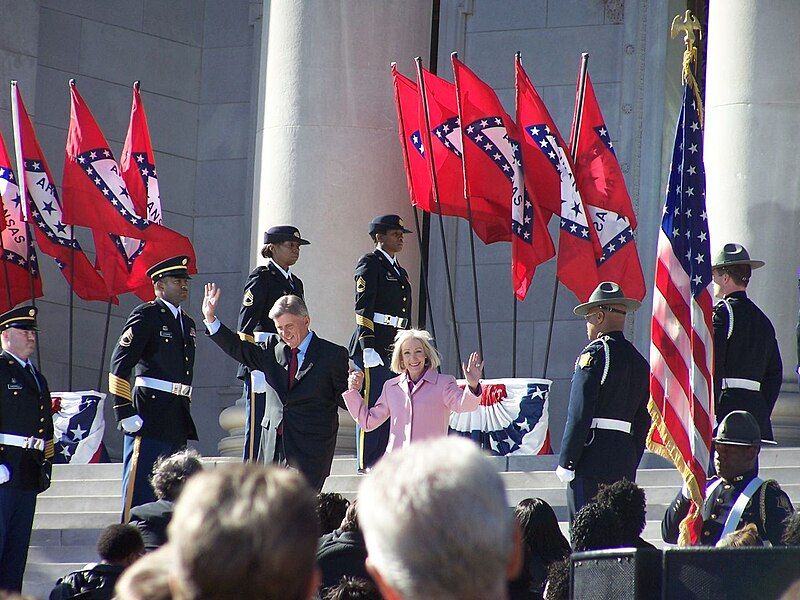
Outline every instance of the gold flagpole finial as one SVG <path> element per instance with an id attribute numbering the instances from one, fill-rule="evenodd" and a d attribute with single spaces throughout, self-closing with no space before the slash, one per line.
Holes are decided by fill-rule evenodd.
<path id="1" fill-rule="evenodd" d="M 690 10 L 686 10 L 682 22 L 680 14 L 675 16 L 671 24 L 670 33 L 673 39 L 683 32 L 685 46 L 684 57 L 683 61 L 684 65 L 684 77 L 688 76 L 691 65 L 697 59 L 697 50 L 694 43 L 696 38 L 695 31 L 697 31 L 700 38 L 702 38 L 702 31 L 700 23 Z"/>

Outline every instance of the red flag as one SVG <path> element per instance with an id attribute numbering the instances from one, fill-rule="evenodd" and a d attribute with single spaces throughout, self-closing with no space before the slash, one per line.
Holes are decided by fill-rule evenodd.
<path id="1" fill-rule="evenodd" d="M 119 302 L 109 291 L 104 280 L 87 258 L 78 242 L 74 238 L 72 227 L 65 224 L 62 212 L 62 206 L 48 165 L 37 139 L 18 86 L 12 81 L 12 105 L 15 135 L 15 147 L 18 164 L 23 166 L 24 171 L 20 187 L 21 196 L 28 198 L 23 204 L 24 219 L 33 223 L 38 247 L 45 253 L 54 258 L 61 272 L 79 298 L 90 300 Z"/>
<path id="2" fill-rule="evenodd" d="M 150 266 L 170 257 L 184 254 L 190 257 L 190 273 L 196 273 L 193 247 L 187 237 L 162 226 L 161 235 L 145 241 L 129 237 L 123 237 L 100 230 L 94 230 L 98 264 L 112 290 L 118 293 L 133 291 L 140 299 L 147 301 L 154 299 L 154 289 L 145 272 Z M 150 138 L 148 125 L 137 82 L 134 86 L 129 126 L 123 150 L 120 174 L 130 196 L 136 215 L 144 215 L 148 222 L 161 225 L 162 220 L 161 205 L 154 154 Z"/>
<path id="3" fill-rule="evenodd" d="M 38 269 L 36 253 L 31 243 L 27 226 L 23 219 L 21 198 L 5 143 L 0 134 L 0 209 L 0 221 L 4 226 L 0 235 L 0 285 L 0 312 L 4 312 L 21 303 L 32 299 L 32 290 L 34 299 L 43 296 L 42 283 Z"/>
<path id="4" fill-rule="evenodd" d="M 535 198 L 548 213 L 560 216 L 560 229 L 557 266 L 558 279 L 582 302 L 586 301 L 600 280 L 597 273 L 595 243 L 599 251 L 599 245 L 587 218 L 587 211 L 575 180 L 573 166 L 566 145 L 561 137 L 549 112 L 533 86 L 523 68 L 519 54 L 516 58 L 516 77 L 517 121 L 522 132 L 522 145 L 526 180 L 533 191 Z"/>
<path id="5" fill-rule="evenodd" d="M 609 280 L 618 283 L 629 297 L 642 300 L 647 293 L 634 236 L 636 220 L 632 205 L 618 161 L 588 73 L 587 74 L 575 155 L 575 175 L 603 251 L 598 260 L 598 272 L 600 280 Z M 578 114 L 579 90 L 576 96 L 576 119 Z"/>

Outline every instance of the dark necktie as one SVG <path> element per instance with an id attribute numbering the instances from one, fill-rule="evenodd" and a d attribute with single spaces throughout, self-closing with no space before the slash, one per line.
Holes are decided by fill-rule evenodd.
<path id="1" fill-rule="evenodd" d="M 33 379 L 36 384 L 38 391 L 41 392 L 41 386 L 39 382 L 38 378 L 35 373 L 34 369 L 31 363 L 28 363 L 25 367 L 26 370 L 30 375 Z"/>
<path id="2" fill-rule="evenodd" d="M 290 288 L 294 291 L 295 289 L 295 287 L 292 276 L 290 274 L 287 278 L 287 282 Z"/>
<path id="3" fill-rule="evenodd" d="M 298 360 L 299 348 L 294 348 L 290 350 L 290 354 L 288 370 L 288 388 L 290 391 L 295 383 L 295 377 L 297 372 L 298 366 Z"/>

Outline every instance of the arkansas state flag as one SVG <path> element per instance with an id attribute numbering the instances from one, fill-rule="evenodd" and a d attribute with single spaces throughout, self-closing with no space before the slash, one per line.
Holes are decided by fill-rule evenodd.
<path id="1" fill-rule="evenodd" d="M 143 301 L 153 300 L 154 295 L 153 285 L 145 272 L 150 266 L 168 258 L 178 255 L 190 256 L 190 272 L 194 274 L 194 253 L 191 243 L 187 238 L 163 226 L 163 237 L 159 236 L 146 241 L 130 237 L 124 237 L 94 229 L 95 243 L 97 250 L 97 263 L 114 293 L 132 291 Z M 162 211 L 154 156 L 145 111 L 140 97 L 138 81 L 133 86 L 133 96 L 129 126 L 122 153 L 121 175 L 137 215 L 144 215 L 147 221 L 160 225 L 162 221 Z"/>
<path id="2" fill-rule="evenodd" d="M 16 82 L 12 82 L 12 106 L 15 135 L 15 148 L 19 165 L 24 169 L 20 194 L 28 198 L 24 206 L 26 220 L 33 222 L 37 243 L 41 251 L 53 257 L 61 272 L 77 296 L 88 301 L 118 301 L 109 291 L 104 280 L 87 258 L 78 242 L 74 238 L 72 227 L 64 222 L 61 204 L 54 181 L 36 136 Z"/>
<path id="3" fill-rule="evenodd" d="M 574 165 L 576 178 L 602 249 L 602 254 L 597 260 L 599 279 L 617 282 L 628 296 L 642 300 L 647 292 L 634 237 L 636 219 L 621 170 L 614 151 L 610 136 L 594 92 L 590 77 L 587 72 L 584 96 L 583 111 L 575 110 L 576 117 L 580 115 Z M 579 82 L 576 106 L 580 101 L 580 79 Z M 576 125 L 573 121 L 573 133 Z"/>
<path id="4" fill-rule="evenodd" d="M 599 244 L 589 222 L 587 210 L 576 183 L 573 167 L 565 144 L 559 133 L 549 112 L 531 83 L 521 64 L 521 58 L 517 54 L 516 63 L 517 122 L 522 131 L 522 147 L 525 166 L 525 178 L 535 197 L 546 211 L 560 216 L 560 229 L 557 266 L 558 279 L 582 302 L 586 301 L 599 282 L 596 259 L 599 254 Z"/>
<path id="5" fill-rule="evenodd" d="M 23 205 L 9 157 L 2 136 L 0 136 L 0 213 L 0 225 L 3 225 L 0 235 L 0 292 L 0 313 L 9 310 L 21 303 L 32 299 L 32 290 L 35 298 L 43 296 L 42 285 L 37 263 L 36 254 L 30 240 L 27 226 L 23 218 Z"/>

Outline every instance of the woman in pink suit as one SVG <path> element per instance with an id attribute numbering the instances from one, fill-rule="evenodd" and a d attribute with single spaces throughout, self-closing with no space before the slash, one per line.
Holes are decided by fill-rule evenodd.
<path id="1" fill-rule="evenodd" d="M 380 398 L 372 408 L 368 408 L 360 393 L 365 373 L 353 370 L 349 375 L 348 390 L 342 394 L 350 414 L 365 431 L 372 431 L 390 418 L 390 433 L 386 453 L 400 449 L 412 442 L 447 435 L 450 412 L 469 412 L 476 409 L 480 402 L 480 378 L 482 363 L 478 353 L 472 353 L 466 365 L 461 364 L 468 384 L 463 391 L 457 384 L 454 376 L 436 372 L 442 360 L 431 342 L 432 338 L 428 331 L 411 329 L 399 331 L 396 335 L 390 369 L 399 375 L 385 382 Z"/>

